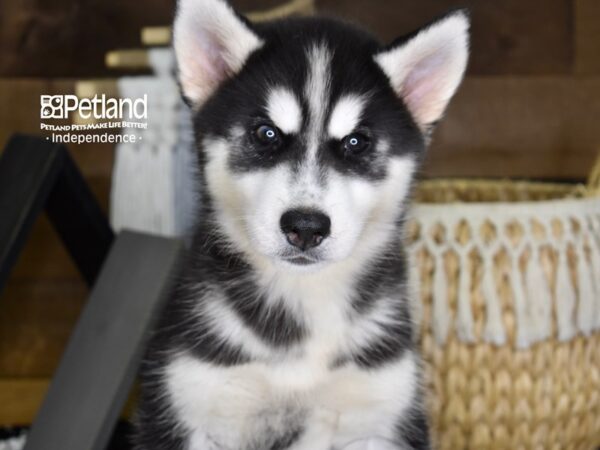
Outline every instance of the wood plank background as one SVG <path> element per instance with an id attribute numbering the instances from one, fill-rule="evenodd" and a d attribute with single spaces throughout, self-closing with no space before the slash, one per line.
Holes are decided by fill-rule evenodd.
<path id="1" fill-rule="evenodd" d="M 465 0 L 458 2 L 447 0 L 316 0 L 320 11 L 366 25 L 385 42 L 412 30 L 454 7 L 469 6 L 472 17 L 472 55 L 467 78 L 451 105 L 446 118 L 435 134 L 424 172 L 426 176 L 531 177 L 553 179 L 584 179 L 600 148 L 600 0 Z M 139 31 L 142 26 L 170 24 L 174 0 L 145 0 L 142 8 L 138 0 L 106 0 L 99 2 L 76 0 L 41 1 L 19 0 L 0 3 L 0 147 L 14 131 L 39 133 L 39 94 L 73 93 L 76 80 L 87 77 L 115 77 L 121 75 L 104 67 L 104 54 L 111 49 L 139 47 Z M 0 295 L 0 424 L 27 423 L 32 419 L 88 292 L 46 218 L 40 217 L 4 291 Z M 70 145 L 70 149 L 102 205 L 107 210 L 114 149 L 111 145 Z M 233 0 L 234 5 L 244 11 L 273 7 L 280 0 Z"/>
<path id="2" fill-rule="evenodd" d="M 573 17 L 579 10 L 583 26 L 594 29 L 595 0 L 500 0 L 496 1 L 466 0 L 459 1 L 443 0 L 317 0 L 318 10 L 326 14 L 332 14 L 365 25 L 384 40 L 390 40 L 419 27 L 451 9 L 459 7 L 469 7 L 473 18 L 473 53 L 469 73 L 477 75 L 517 74 L 522 75 L 571 73 L 574 55 Z M 104 66 L 104 53 L 118 47 L 137 47 L 139 43 L 139 29 L 146 25 L 163 25 L 171 22 L 174 0 L 145 0 L 143 9 L 137 0 L 106 0 L 98 3 L 79 0 L 60 0 L 51 2 L 18 0 L 3 3 L 0 19 L 0 76 L 85 76 L 112 75 Z M 232 0 L 233 4 L 242 12 L 272 7 L 283 0 Z"/>

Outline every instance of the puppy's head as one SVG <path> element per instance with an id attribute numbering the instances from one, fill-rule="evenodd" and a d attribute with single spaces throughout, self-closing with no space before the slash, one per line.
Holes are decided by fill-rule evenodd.
<path id="1" fill-rule="evenodd" d="M 336 21 L 324 19 L 295 19 L 253 26 L 222 0 L 180 0 L 174 27 L 174 43 L 182 92 L 194 111 L 197 137 L 209 201 L 229 243 L 239 250 L 285 268 L 308 270 L 346 259 L 351 255 L 365 255 L 386 243 L 397 228 L 416 168 L 422 155 L 429 130 L 439 120 L 464 75 L 468 51 L 468 20 L 463 11 L 452 13 L 410 36 L 384 47 L 366 33 Z"/>

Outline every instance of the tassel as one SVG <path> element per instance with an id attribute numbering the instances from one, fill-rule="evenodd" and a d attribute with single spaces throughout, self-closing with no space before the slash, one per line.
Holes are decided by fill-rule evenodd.
<path id="1" fill-rule="evenodd" d="M 435 264 L 433 284 L 433 314 L 434 334 L 438 343 L 441 344 L 445 343 L 448 334 L 450 319 L 450 314 L 448 302 L 447 287 L 447 282 L 446 271 L 442 252 L 435 255 Z"/>
<path id="2" fill-rule="evenodd" d="M 462 251 L 460 254 L 460 266 L 458 293 L 458 305 L 456 329 L 460 339 L 467 342 L 474 342 L 475 340 L 473 329 L 473 321 L 471 305 L 470 280 L 469 260 L 467 251 Z"/>
<path id="3" fill-rule="evenodd" d="M 511 280 L 514 303 L 514 307 L 516 314 L 516 324 L 517 328 L 516 339 L 517 348 L 523 349 L 529 347 L 533 340 L 531 331 L 532 331 L 525 292 L 523 275 L 519 266 L 520 252 L 514 254 L 512 265 L 512 273 Z M 529 260 L 525 269 L 528 272 Z"/>
<path id="4" fill-rule="evenodd" d="M 595 305 L 594 312 L 594 330 L 600 330 L 600 248 L 593 233 L 595 232 L 593 228 L 589 237 L 590 259 L 591 264 L 590 269 L 594 283 L 594 301 Z"/>
<path id="5" fill-rule="evenodd" d="M 506 337 L 502 319 L 502 314 L 496 281 L 494 275 L 494 265 L 493 256 L 490 252 L 484 255 L 484 274 L 482 282 L 483 294 L 486 304 L 486 323 L 484 331 L 484 337 L 486 341 L 499 345 L 503 345 L 506 341 Z"/>
<path id="6" fill-rule="evenodd" d="M 536 342 L 551 336 L 552 310 L 552 296 L 541 263 L 539 248 L 534 248 L 531 257 L 526 275 L 527 295 L 527 307 L 529 316 L 533 342 Z"/>
<path id="7" fill-rule="evenodd" d="M 587 336 L 591 333 L 594 326 L 595 312 L 594 289 L 592 283 L 590 269 L 582 241 L 577 249 L 577 269 L 578 299 L 577 324 L 580 331 Z"/>
<path id="8" fill-rule="evenodd" d="M 559 251 L 558 267 L 557 271 L 555 303 L 558 328 L 558 336 L 559 340 L 564 341 L 571 339 L 576 333 L 576 329 L 573 322 L 576 299 L 575 291 L 572 285 L 568 263 L 567 251 L 567 247 L 563 246 Z"/>
<path id="9" fill-rule="evenodd" d="M 421 328 L 423 321 L 423 306 L 421 292 L 420 262 L 418 256 L 418 251 L 421 248 L 416 245 L 413 245 L 410 252 L 409 289 L 411 302 L 412 322 L 416 324 L 416 328 Z"/>

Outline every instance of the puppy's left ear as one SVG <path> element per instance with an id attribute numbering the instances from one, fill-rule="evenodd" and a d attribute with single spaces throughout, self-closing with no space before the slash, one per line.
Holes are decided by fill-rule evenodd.
<path id="1" fill-rule="evenodd" d="M 398 96 L 402 98 L 420 128 L 425 131 L 441 118 L 448 103 L 462 80 L 467 65 L 469 41 L 468 37 L 469 21 L 466 11 L 460 10 L 450 14 L 414 34 L 411 38 L 376 55 L 375 60 L 389 78 L 391 85 Z"/>

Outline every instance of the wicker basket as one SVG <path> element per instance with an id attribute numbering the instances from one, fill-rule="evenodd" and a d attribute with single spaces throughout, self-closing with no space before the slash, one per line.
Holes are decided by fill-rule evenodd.
<path id="1" fill-rule="evenodd" d="M 450 450 L 473 449 L 573 449 L 592 450 L 600 446 L 600 199 L 591 195 L 600 187 L 600 164 L 592 178 L 597 187 L 523 182 L 444 180 L 426 182 L 420 187 L 408 237 L 413 264 L 413 286 L 418 288 L 422 351 L 426 362 L 430 396 L 429 403 L 437 448 Z"/>

